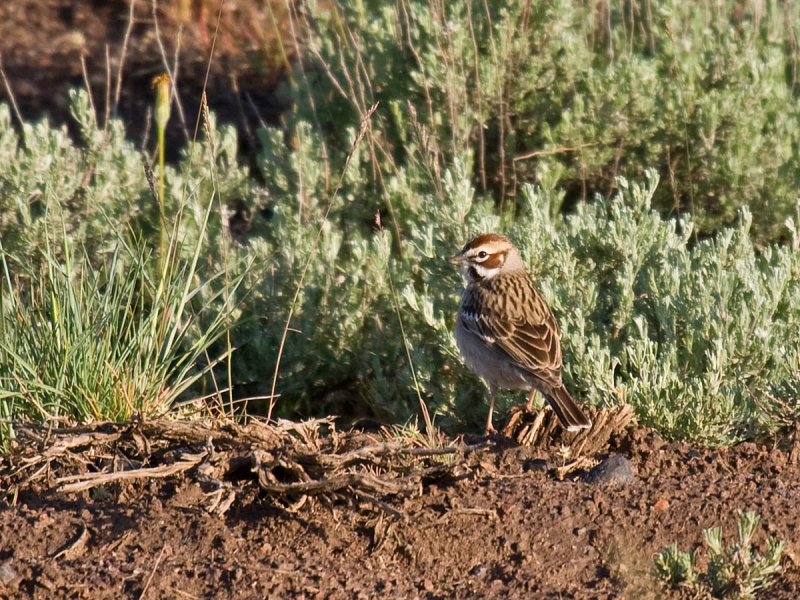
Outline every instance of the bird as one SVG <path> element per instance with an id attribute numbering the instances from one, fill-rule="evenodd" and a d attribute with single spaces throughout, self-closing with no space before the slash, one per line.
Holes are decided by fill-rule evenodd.
<path id="1" fill-rule="evenodd" d="M 499 389 L 530 390 L 527 407 L 531 411 L 535 392 L 539 391 L 553 410 L 562 426 L 570 432 L 591 427 L 591 421 L 575 401 L 562 382 L 561 332 L 551 309 L 527 272 L 518 249 L 506 236 L 496 233 L 484 233 L 469 240 L 460 252 L 450 259 L 451 263 L 459 265 L 466 284 L 458 310 L 454 333 L 457 345 L 467 366 L 489 384 L 491 399 L 486 425 L 486 434 L 495 432 L 492 422 L 496 394 Z"/>

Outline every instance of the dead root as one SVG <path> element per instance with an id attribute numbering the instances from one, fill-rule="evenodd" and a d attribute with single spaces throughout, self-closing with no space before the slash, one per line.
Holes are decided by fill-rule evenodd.
<path id="1" fill-rule="evenodd" d="M 387 441 L 362 433 L 337 431 L 332 419 L 317 419 L 298 423 L 283 421 L 273 425 L 255 419 L 244 425 L 227 422 L 208 423 L 162 420 L 121 423 L 99 423 L 84 427 L 54 429 L 34 424 L 16 424 L 15 450 L 6 458 L 10 495 L 15 497 L 15 490 L 33 486 L 55 493 L 80 493 L 102 486 L 124 486 L 137 481 L 187 476 L 201 484 L 206 493 L 208 512 L 223 515 L 244 490 L 257 485 L 263 494 L 289 511 L 297 510 L 311 497 L 320 496 L 326 499 L 348 496 L 370 504 L 392 514 L 400 515 L 385 502 L 388 497 L 413 493 L 421 488 L 422 482 L 452 477 L 459 469 L 465 455 L 475 448 L 456 444 L 435 448 L 416 447 Z"/>
<path id="2" fill-rule="evenodd" d="M 16 438 L 11 452 L 0 458 L 0 482 L 12 504 L 20 490 L 33 490 L 39 493 L 81 494 L 127 493 L 143 483 L 184 478 L 199 483 L 204 493 L 203 507 L 209 512 L 222 516 L 242 494 L 256 492 L 287 512 L 298 512 L 312 497 L 327 502 L 343 499 L 380 509 L 382 513 L 405 518 L 392 504 L 392 499 L 420 493 L 425 483 L 452 481 L 480 471 L 486 476 L 493 476 L 484 459 L 473 460 L 476 450 L 496 443 L 491 439 L 469 446 L 460 441 L 443 442 L 437 447 L 425 447 L 408 440 L 401 441 L 356 431 L 339 432 L 331 418 L 295 422 L 281 421 L 274 425 L 253 418 L 246 425 L 225 421 L 136 420 L 125 423 L 98 423 L 84 427 L 56 428 L 27 423 L 15 423 Z M 630 406 L 591 410 L 592 428 L 574 433 L 563 431 L 550 410 L 531 412 L 520 409 L 513 412 L 502 434 L 546 457 L 559 478 L 594 465 L 594 456 L 606 450 L 610 436 L 621 431 L 633 418 Z"/>

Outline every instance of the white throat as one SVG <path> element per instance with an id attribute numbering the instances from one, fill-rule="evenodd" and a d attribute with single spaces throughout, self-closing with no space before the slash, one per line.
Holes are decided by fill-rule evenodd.
<path id="1" fill-rule="evenodd" d="M 490 279 L 498 274 L 502 270 L 498 267 L 492 268 L 488 268 L 480 264 L 474 264 L 470 265 L 464 264 L 461 269 L 462 275 L 467 282 L 479 281 L 481 280 Z"/>

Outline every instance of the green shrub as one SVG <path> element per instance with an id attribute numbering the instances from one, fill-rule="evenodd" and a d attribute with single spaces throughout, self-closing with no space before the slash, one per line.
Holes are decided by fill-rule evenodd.
<path id="1" fill-rule="evenodd" d="M 396 210 L 403 203 L 414 207 L 414 219 L 402 225 L 404 237 L 389 240 L 390 230 L 370 234 L 351 217 L 361 189 L 367 198 L 368 178 L 351 176 L 350 197 L 340 200 L 325 227 L 322 246 L 305 280 L 302 305 L 291 325 L 298 331 L 287 340 L 281 384 L 281 405 L 291 413 L 338 412 L 365 414 L 383 419 L 405 419 L 417 404 L 388 283 L 389 274 L 401 291 L 405 329 L 412 349 L 412 360 L 431 407 L 442 415 L 444 426 L 473 427 L 479 422 L 486 393 L 479 381 L 463 367 L 451 336 L 461 285 L 459 274 L 446 262 L 472 233 L 490 230 L 506 230 L 518 244 L 563 327 L 566 384 L 581 397 L 595 404 L 632 403 L 640 420 L 670 436 L 727 444 L 780 424 L 798 411 L 791 390 L 797 381 L 798 350 L 789 341 L 800 326 L 800 260 L 794 246 L 772 245 L 758 252 L 750 236 L 751 216 L 744 208 L 737 225 L 695 244 L 691 218 L 665 220 L 651 208 L 659 178 L 651 171 L 644 186 L 619 178 L 616 196 L 578 205 L 574 214 L 564 217 L 559 210 L 565 194 L 551 181 L 521 189 L 525 203 L 516 214 L 497 215 L 488 200 L 475 197 L 467 161 L 461 160 L 442 175 L 442 202 L 413 188 L 403 168 L 391 188 Z M 274 222 L 261 253 L 272 253 L 274 263 L 256 302 L 283 307 L 314 233 L 290 184 L 274 201 Z M 279 338 L 285 310 L 264 317 L 261 333 L 253 347 L 257 356 L 269 356 Z M 316 143 L 310 134 L 295 152 L 310 152 L 303 145 Z M 386 264 L 384 246 L 398 248 Z M 281 164 L 304 164 L 288 155 Z"/>
<path id="2" fill-rule="evenodd" d="M 738 525 L 738 541 L 727 547 L 723 547 L 721 528 L 711 528 L 703 531 L 709 559 L 707 574 L 698 574 L 695 565 L 695 552 L 690 553 L 679 551 L 676 544 L 667 547 L 655 559 L 657 575 L 670 587 L 681 587 L 694 591 L 698 594 L 710 594 L 716 598 L 750 599 L 758 592 L 770 586 L 772 577 L 781 570 L 780 562 L 786 542 L 779 542 L 771 537 L 766 540 L 766 553 L 762 555 L 753 550 L 752 543 L 760 518 L 754 511 L 744 512 L 739 512 Z"/>
<path id="3" fill-rule="evenodd" d="M 647 167 L 655 168 L 664 183 L 653 196 L 653 206 L 665 215 L 692 214 L 699 235 L 735 223 L 738 208 L 748 205 L 754 218 L 751 232 L 760 242 L 785 236 L 782 221 L 793 214 L 800 170 L 797 77 L 798 49 L 793 23 L 800 21 L 800 4 L 726 0 L 713 4 L 672 1 L 642 4 L 507 0 L 439 4 L 425 0 L 400 0 L 393 2 L 358 2 L 310 3 L 301 17 L 307 21 L 306 54 L 290 92 L 298 107 L 289 122 L 315 123 L 332 158 L 347 147 L 347 125 L 355 126 L 370 104 L 381 99 L 385 111 L 375 122 L 374 165 L 393 177 L 399 167 L 416 163 L 430 175 L 422 188 L 440 195 L 439 175 L 459 156 L 473 155 L 472 181 L 481 191 L 489 190 L 500 208 L 519 200 L 522 184 L 539 182 L 553 172 L 569 203 L 615 193 L 617 176 L 641 180 Z"/>
<path id="4" fill-rule="evenodd" d="M 771 226 L 789 241 L 758 246 L 751 237 L 752 211 L 742 207 L 735 224 L 698 241 L 692 217 L 666 218 L 653 208 L 664 185 L 654 171 L 645 171 L 641 184 L 619 176 L 609 198 L 599 195 L 565 213 L 564 164 L 541 162 L 537 184 L 519 185 L 516 201 L 499 212 L 491 195 L 479 191 L 480 159 L 467 148 L 440 132 L 412 119 L 397 156 L 382 153 L 383 134 L 378 122 L 345 166 L 357 129 L 341 125 L 330 138 L 302 106 L 292 115 L 289 130 L 261 130 L 261 151 L 255 163 L 263 182 L 257 185 L 237 156 L 235 131 L 208 123 L 211 137 L 185 150 L 179 163 L 166 169 L 164 213 L 171 216 L 175 271 L 161 271 L 150 257 L 158 246 L 158 212 L 142 171 L 143 155 L 125 141 L 121 125 L 112 123 L 107 134 L 96 128 L 84 93 L 74 95 L 74 112 L 82 134 L 78 143 L 44 123 L 13 131 L 7 107 L 0 107 L 0 233 L 4 253 L 2 378 L 13 394 L 0 401 L 5 416 L 67 414 L 74 418 L 124 416 L 111 396 L 108 412 L 59 408 L 68 388 L 56 333 L 62 321 L 81 335 L 67 339 L 93 365 L 118 361 L 117 369 L 157 366 L 153 387 L 201 395 L 210 389 L 233 388 L 228 400 L 269 394 L 289 307 L 310 256 L 279 369 L 277 409 L 280 415 L 342 414 L 398 424 L 418 414 L 419 406 L 406 346 L 426 403 L 444 427 L 458 431 L 479 427 L 486 409 L 486 388 L 461 362 L 451 332 L 463 282 L 448 260 L 473 233 L 501 230 L 513 237 L 557 316 L 563 332 L 566 384 L 583 401 L 595 404 L 632 403 L 640 421 L 669 436 L 725 444 L 795 421 L 800 414 L 800 352 L 792 342 L 800 328 L 800 217 L 772 216 Z M 133 293 L 146 293 L 146 305 L 172 318 L 178 305 L 199 321 L 165 323 L 186 338 L 167 352 L 146 353 L 148 363 L 127 363 L 136 352 L 120 349 L 131 340 L 149 340 L 136 328 L 116 334 L 125 344 L 113 349 L 97 328 L 111 319 L 106 298 L 117 298 L 125 316 Z M 172 366 L 194 364 L 196 374 L 234 347 L 234 359 L 187 390 L 187 373 Z M 25 392 L 16 380 L 35 382 L 48 401 L 19 410 Z M 112 394 L 107 382 L 95 375 L 89 396 Z M 402 106 L 386 102 L 384 115 L 402 116 Z M 522 399 L 509 392 L 500 399 L 500 410 Z M 190 287 L 177 284 L 185 267 L 193 275 Z M 25 342 L 48 330 L 53 333 L 46 343 Z M 375 228 L 375 213 L 381 214 L 385 228 Z M 333 194 L 340 173 L 341 192 Z M 146 390 L 141 402 L 154 401 Z"/>

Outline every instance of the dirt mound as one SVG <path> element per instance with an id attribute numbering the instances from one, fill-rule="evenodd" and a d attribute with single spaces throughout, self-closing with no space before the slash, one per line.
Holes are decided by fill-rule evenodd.
<path id="1" fill-rule="evenodd" d="M 178 92 L 167 134 L 167 150 L 174 160 L 191 137 L 204 88 L 210 107 L 222 122 L 237 126 L 243 151 L 256 151 L 255 129 L 263 122 L 274 123 L 288 106 L 288 98 L 276 89 L 296 54 L 291 22 L 282 2 L 279 6 L 251 0 L 209 0 L 202 2 L 154 2 L 139 0 L 111 0 L 88 2 L 84 0 L 18 0 L 0 3 L 0 64 L 4 73 L 0 85 L 0 102 L 12 104 L 26 122 L 47 117 L 57 124 L 75 125 L 70 113 L 68 89 L 90 90 L 101 129 L 108 117 L 121 119 L 132 142 L 152 148 L 151 112 L 154 101 L 152 79 L 164 72 L 167 63 Z"/>
<path id="2" fill-rule="evenodd" d="M 703 529 L 721 524 L 726 541 L 734 538 L 738 510 L 753 510 L 763 515 L 757 546 L 770 534 L 787 542 L 782 571 L 764 598 L 800 598 L 800 512 L 800 461 L 796 450 L 745 443 L 731 449 L 710 449 L 665 441 L 643 428 L 612 431 L 604 447 L 572 470 L 563 467 L 579 461 L 568 438 L 527 448 L 508 438 L 456 440 L 433 451 L 361 432 L 339 432 L 328 421 L 279 427 L 150 423 L 99 426 L 83 430 L 24 430 L 18 451 L 0 459 L 0 480 L 8 507 L 0 513 L 0 596 L 19 598 L 415 598 L 509 597 L 532 598 L 658 598 L 666 595 L 652 575 L 653 555 L 675 541 L 684 551 L 701 546 Z M 608 457 L 620 457 L 605 464 L 629 466 L 628 475 L 611 484 L 586 475 L 593 465 Z"/>

